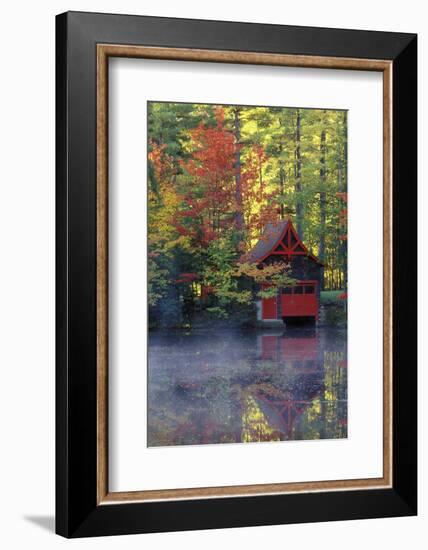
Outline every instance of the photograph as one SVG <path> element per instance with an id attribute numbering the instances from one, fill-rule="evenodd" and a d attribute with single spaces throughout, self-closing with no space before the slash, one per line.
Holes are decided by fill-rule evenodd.
<path id="1" fill-rule="evenodd" d="M 148 336 L 147 443 L 149 447 L 266 442 L 347 438 L 347 221 L 348 110 L 281 106 L 216 104 L 148 101 L 147 106 L 147 236 Z"/>

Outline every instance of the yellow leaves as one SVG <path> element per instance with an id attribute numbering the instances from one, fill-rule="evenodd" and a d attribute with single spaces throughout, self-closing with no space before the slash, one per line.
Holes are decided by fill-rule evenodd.
<path id="1" fill-rule="evenodd" d="M 149 217 L 148 224 L 149 248 L 151 251 L 155 250 L 159 253 L 169 254 L 172 249 L 176 246 L 181 246 L 188 247 L 189 245 L 186 237 L 178 236 L 174 222 L 177 210 L 182 200 L 173 187 L 169 185 L 161 184 L 160 189 L 161 200 L 152 192 L 149 192 Z"/>
<path id="2" fill-rule="evenodd" d="M 248 276 L 252 278 L 257 282 L 265 282 L 274 275 L 283 274 L 288 267 L 282 263 L 274 263 L 266 265 L 247 262 L 239 264 L 236 270 L 236 276 L 240 276 L 244 275 Z"/>
<path id="3" fill-rule="evenodd" d="M 320 417 L 321 413 L 321 399 L 318 397 L 312 401 L 310 405 L 305 412 L 305 414 L 310 422 L 312 423 L 318 419 Z M 315 437 L 312 438 L 315 439 Z"/>
<path id="4" fill-rule="evenodd" d="M 241 438 L 242 442 L 278 441 L 282 440 L 281 439 L 279 432 L 271 426 L 268 419 L 261 409 L 256 400 L 251 395 L 247 395 L 244 400 L 243 406 L 242 423 L 242 433 Z"/>
<path id="5" fill-rule="evenodd" d="M 236 291 L 219 288 L 214 290 L 214 292 L 218 297 L 227 299 L 231 301 L 234 301 L 241 304 L 250 304 L 252 299 L 251 292 L 244 290 Z"/>
<path id="6" fill-rule="evenodd" d="M 334 392 L 326 389 L 324 393 L 324 399 L 327 401 L 332 402 L 336 400 L 337 400 L 336 392 L 335 394 Z"/>
<path id="7" fill-rule="evenodd" d="M 168 280 L 167 278 L 168 274 L 167 270 L 158 267 L 155 261 L 149 257 L 148 262 L 148 301 L 150 306 L 155 306 L 162 297 L 168 285 Z"/>
<path id="8" fill-rule="evenodd" d="M 189 236 L 180 235 L 180 236 L 176 238 L 166 242 L 164 246 L 164 250 L 167 252 L 172 251 L 175 247 L 179 247 L 183 250 L 185 251 L 192 252 L 193 250 L 191 239 Z"/>
<path id="9" fill-rule="evenodd" d="M 269 264 L 258 264 L 246 262 L 238 265 L 235 272 L 235 276 L 246 276 L 252 278 L 257 284 L 276 285 L 281 285 L 292 284 L 293 280 L 287 274 L 289 267 L 288 265 L 281 262 Z"/>
<path id="10" fill-rule="evenodd" d="M 260 273 L 261 272 L 257 264 L 246 262 L 244 263 L 240 263 L 237 267 L 235 273 L 237 277 L 245 275 L 255 279 Z"/>

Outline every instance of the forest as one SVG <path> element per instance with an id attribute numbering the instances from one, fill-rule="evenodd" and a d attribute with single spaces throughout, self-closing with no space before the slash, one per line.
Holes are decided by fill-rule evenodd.
<path id="1" fill-rule="evenodd" d="M 282 107 L 148 102 L 148 293 L 150 326 L 188 326 L 196 316 L 204 315 L 210 318 L 229 318 L 237 314 L 251 319 L 255 293 L 272 292 L 287 281 L 287 270 L 283 267 L 252 265 L 245 261 L 245 255 L 257 242 L 267 224 L 290 218 L 307 248 L 323 262 L 323 291 L 340 291 L 346 297 L 347 279 L 347 111 Z"/>

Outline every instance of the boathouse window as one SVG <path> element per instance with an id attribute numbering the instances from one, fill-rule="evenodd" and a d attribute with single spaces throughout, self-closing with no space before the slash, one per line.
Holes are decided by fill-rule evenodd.
<path id="1" fill-rule="evenodd" d="M 299 286 L 291 287 L 286 287 L 282 288 L 282 294 L 314 294 L 315 292 L 315 286 L 313 285 L 297 285 Z"/>

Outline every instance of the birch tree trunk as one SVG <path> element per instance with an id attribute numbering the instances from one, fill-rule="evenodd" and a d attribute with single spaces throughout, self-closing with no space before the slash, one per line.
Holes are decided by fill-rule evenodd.
<path id="1" fill-rule="evenodd" d="M 340 176 L 338 184 L 339 192 L 347 192 L 347 112 L 344 110 L 342 117 L 342 139 L 339 141 L 342 145 L 342 149 L 340 157 L 341 161 L 343 155 L 343 166 L 341 163 Z M 344 292 L 347 292 L 348 277 L 347 276 L 347 240 L 342 240 L 340 247 L 340 264 L 343 272 L 344 286 Z M 347 226 L 345 229 L 347 235 Z"/>
<path id="2" fill-rule="evenodd" d="M 319 173 L 320 179 L 320 191 L 319 195 L 320 201 L 320 227 L 319 248 L 318 255 L 320 260 L 324 263 L 325 257 L 325 244 L 326 222 L 326 148 L 326 139 L 325 116 L 326 112 L 324 110 L 323 115 L 323 123 L 320 138 L 320 169 Z M 321 282 L 324 289 L 324 266 L 321 270 L 322 275 Z"/>
<path id="3" fill-rule="evenodd" d="M 297 109 L 296 114 L 295 148 L 295 181 L 296 203 L 296 221 L 297 231 L 301 239 L 304 240 L 303 229 L 303 207 L 301 195 L 302 190 L 301 173 L 302 169 L 301 148 L 301 113 L 299 109 Z"/>
<path id="4" fill-rule="evenodd" d="M 235 199 L 236 203 L 235 222 L 236 229 L 240 232 L 243 228 L 243 199 L 242 194 L 241 171 L 241 122 L 240 117 L 241 109 L 237 106 L 234 110 L 234 125 L 235 147 Z"/>
<path id="5" fill-rule="evenodd" d="M 284 195 L 285 173 L 284 166 L 284 162 L 282 158 L 283 149 L 283 145 L 281 143 L 280 148 L 280 167 L 279 171 L 280 189 L 280 219 L 284 221 L 285 214 Z"/>

